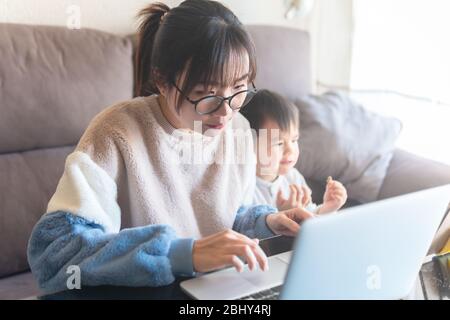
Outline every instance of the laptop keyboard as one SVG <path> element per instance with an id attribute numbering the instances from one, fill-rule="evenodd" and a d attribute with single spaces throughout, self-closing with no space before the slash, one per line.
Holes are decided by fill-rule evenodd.
<path id="1" fill-rule="evenodd" d="M 237 300 L 277 300 L 281 291 L 282 286 L 278 286 L 265 290 L 243 297 Z"/>

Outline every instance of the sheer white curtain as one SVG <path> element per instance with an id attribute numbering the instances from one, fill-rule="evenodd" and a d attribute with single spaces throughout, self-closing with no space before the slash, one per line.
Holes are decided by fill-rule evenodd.
<path id="1" fill-rule="evenodd" d="M 399 143 L 400 147 L 440 161 L 450 163 L 450 144 L 447 140 L 450 136 L 450 0 L 353 0 L 354 27 L 350 84 L 354 97 L 375 111 L 400 118 L 405 125 Z"/>

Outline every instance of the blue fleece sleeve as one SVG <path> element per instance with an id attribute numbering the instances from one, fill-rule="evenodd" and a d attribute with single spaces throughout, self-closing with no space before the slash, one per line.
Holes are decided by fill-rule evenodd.
<path id="1" fill-rule="evenodd" d="M 233 225 L 233 230 L 241 233 L 251 238 L 257 238 L 262 239 L 274 236 L 275 234 L 269 228 L 266 223 L 266 216 L 272 213 L 277 212 L 277 209 L 267 205 L 258 205 L 256 206 L 241 206 L 238 211 Z"/>
<path id="2" fill-rule="evenodd" d="M 32 271 L 42 289 L 47 293 L 67 290 L 67 281 L 71 274 L 67 272 L 70 266 L 79 266 L 81 285 L 89 286 L 106 285 L 129 286 L 161 286 L 171 283 L 176 275 L 194 275 L 192 263 L 192 253 L 193 239 L 177 239 L 173 229 L 166 225 L 152 225 L 121 230 L 115 234 L 106 234 L 101 226 L 69 213 L 61 211 L 44 215 L 34 228 L 28 244 L 28 260 Z"/>

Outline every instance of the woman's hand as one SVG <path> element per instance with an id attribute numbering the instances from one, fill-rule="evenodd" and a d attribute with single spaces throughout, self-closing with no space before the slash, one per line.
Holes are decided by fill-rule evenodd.
<path id="1" fill-rule="evenodd" d="M 334 180 L 330 177 L 327 182 L 326 189 L 323 200 L 323 203 L 319 210 L 320 214 L 336 211 L 342 207 L 345 203 L 347 199 L 347 192 L 345 187 L 339 182 Z"/>
<path id="2" fill-rule="evenodd" d="M 266 218 L 266 223 L 271 230 L 276 234 L 291 236 L 296 236 L 300 228 L 300 224 L 307 219 L 314 217 L 314 214 L 302 208 L 296 208 L 269 214 Z"/>
<path id="3" fill-rule="evenodd" d="M 276 203 L 278 210 L 282 211 L 287 210 L 294 208 L 302 208 L 308 205 L 311 201 L 311 190 L 307 186 L 303 185 L 292 184 L 289 186 L 290 192 L 288 200 L 283 197 L 281 189 L 278 191 L 277 196 Z"/>
<path id="4" fill-rule="evenodd" d="M 238 272 L 242 272 L 244 268 L 244 263 L 239 257 L 243 258 L 248 264 L 249 270 L 254 270 L 257 266 L 264 271 L 268 270 L 268 263 L 266 255 L 259 246 L 259 239 L 251 239 L 239 233 L 232 230 L 226 230 L 195 241 L 193 248 L 193 267 L 196 272 L 207 272 L 223 268 L 231 265 L 235 267 Z"/>

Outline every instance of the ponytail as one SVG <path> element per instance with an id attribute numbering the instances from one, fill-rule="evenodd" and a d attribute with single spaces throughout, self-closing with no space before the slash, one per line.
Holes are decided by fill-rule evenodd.
<path id="1" fill-rule="evenodd" d="M 166 4 L 160 3 L 153 3 L 139 12 L 138 18 L 142 20 L 138 28 L 138 43 L 135 61 L 135 68 L 136 72 L 135 79 L 135 96 L 147 96 L 158 92 L 158 90 L 153 80 L 152 82 L 153 73 L 151 60 L 156 34 L 163 19 L 170 9 Z"/>

